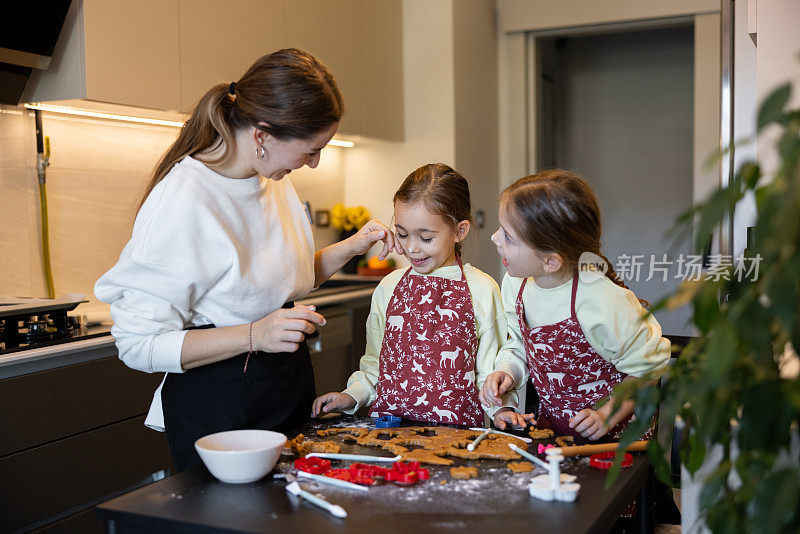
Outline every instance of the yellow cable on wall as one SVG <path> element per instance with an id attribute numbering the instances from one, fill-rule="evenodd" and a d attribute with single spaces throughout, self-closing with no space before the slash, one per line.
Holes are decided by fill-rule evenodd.
<path id="1" fill-rule="evenodd" d="M 39 186 L 42 250 L 42 262 L 48 298 L 55 298 L 55 292 L 50 259 L 49 232 L 46 186 L 46 168 L 49 164 L 50 150 L 50 139 L 46 136 L 42 137 L 42 130 L 41 111 L 34 110 L 37 140 L 37 170 Z"/>
<path id="2" fill-rule="evenodd" d="M 55 294 L 50 257 L 49 236 L 48 213 L 47 207 L 46 184 L 40 182 L 39 189 L 40 194 L 41 220 L 42 257 L 45 281 L 47 286 L 48 298 L 54 298 Z"/>

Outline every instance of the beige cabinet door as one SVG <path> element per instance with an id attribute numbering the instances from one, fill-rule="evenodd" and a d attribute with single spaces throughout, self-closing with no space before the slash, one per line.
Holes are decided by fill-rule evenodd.
<path id="1" fill-rule="evenodd" d="M 275 50 L 286 47 L 285 26 L 285 11 L 292 0 L 229 0 L 222 2 L 218 0 L 180 0 L 181 92 L 181 108 L 188 111 L 212 85 L 238 80 L 256 59 Z"/>
<path id="2" fill-rule="evenodd" d="M 392 140 L 401 140 L 403 136 L 402 115 L 402 61 L 401 0 L 233 0 L 180 0 L 181 56 L 181 108 L 188 111 L 210 87 L 217 83 L 229 83 L 238 79 L 255 60 L 263 55 L 282 48 L 294 47 L 303 49 L 315 55 L 332 70 L 345 99 L 346 111 L 339 132 L 345 135 L 361 135 Z"/>
<path id="3" fill-rule="evenodd" d="M 181 107 L 178 0 L 84 0 L 85 97 L 91 100 L 158 109 L 177 110 Z"/>

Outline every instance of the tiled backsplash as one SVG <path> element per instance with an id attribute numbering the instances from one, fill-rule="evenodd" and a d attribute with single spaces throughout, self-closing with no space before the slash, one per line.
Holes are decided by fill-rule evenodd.
<path id="1" fill-rule="evenodd" d="M 95 280 L 114 263 L 129 237 L 140 196 L 157 161 L 177 135 L 175 128 L 62 116 L 45 113 L 43 117 L 43 133 L 51 138 L 51 164 L 47 171 L 47 192 L 53 277 L 57 294 L 76 292 L 86 293 L 93 301 L 92 290 Z M 41 258 L 39 206 L 34 119 L 31 112 L 22 107 L 0 107 L 0 295 L 42 296 L 46 293 Z M 313 210 L 328 209 L 344 198 L 342 148 L 330 147 L 324 151 L 319 168 L 294 171 L 290 177 L 301 199 L 310 201 Z M 314 227 L 317 248 L 333 242 L 336 234 L 332 229 Z"/>

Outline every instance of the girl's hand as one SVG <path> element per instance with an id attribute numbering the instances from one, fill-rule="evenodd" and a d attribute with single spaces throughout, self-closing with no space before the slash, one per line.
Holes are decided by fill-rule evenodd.
<path id="1" fill-rule="evenodd" d="M 258 321 L 254 322 L 252 328 L 252 346 L 253 350 L 275 353 L 297 351 L 307 334 L 312 334 L 315 330 L 315 325 L 325 325 L 325 320 L 323 316 L 315 312 L 315 306 L 296 306 L 290 309 L 280 309 Z"/>
<path id="2" fill-rule="evenodd" d="M 349 238 L 351 249 L 354 255 L 365 253 L 378 241 L 383 241 L 383 247 L 378 257 L 379 260 L 383 260 L 393 249 L 400 255 L 404 254 L 402 247 L 391 230 L 380 222 L 376 220 L 370 220 L 354 235 Z"/>
<path id="3" fill-rule="evenodd" d="M 606 435 L 609 429 L 604 418 L 597 411 L 590 409 L 583 409 L 570 419 L 569 426 L 582 436 L 587 438 L 592 441 L 596 440 Z"/>
<path id="4" fill-rule="evenodd" d="M 330 412 L 334 410 L 347 410 L 356 406 L 356 400 L 351 396 L 349 394 L 337 392 L 331 392 L 318 397 L 313 403 L 312 408 L 311 417 L 317 417 L 322 414 Z"/>
<path id="5" fill-rule="evenodd" d="M 514 384 L 513 377 L 507 373 L 502 371 L 496 371 L 487 376 L 479 394 L 479 400 L 483 406 L 493 405 L 502 406 L 502 400 L 500 396 L 510 389 Z"/>
<path id="6" fill-rule="evenodd" d="M 505 429 L 508 425 L 525 428 L 529 422 L 535 418 L 535 414 L 520 414 L 508 408 L 504 408 L 495 413 L 493 420 L 495 426 L 501 430 Z"/>

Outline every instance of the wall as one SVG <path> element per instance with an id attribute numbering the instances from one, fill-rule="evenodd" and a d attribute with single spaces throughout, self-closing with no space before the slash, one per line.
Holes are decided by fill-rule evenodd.
<path id="1" fill-rule="evenodd" d="M 464 247 L 465 259 L 500 280 L 501 273 L 499 260 L 489 237 L 497 227 L 496 199 L 499 193 L 498 161 L 496 19 L 494 5 L 490 0 L 444 0 L 436 2 L 421 0 L 403 0 L 403 82 L 405 143 L 361 141 L 355 150 L 347 153 L 344 162 L 345 197 L 347 205 L 363 205 L 369 208 L 373 216 L 388 223 L 393 217 L 392 197 L 406 176 L 422 164 L 439 162 L 451 165 L 470 181 L 474 212 L 481 209 L 485 216 L 485 229 L 475 228 Z M 399 263 L 407 264 L 404 258 Z"/>
<path id="2" fill-rule="evenodd" d="M 795 0 L 759 0 L 756 11 L 757 17 L 756 83 L 757 99 L 759 104 L 777 87 L 788 81 L 794 83 L 790 105 L 796 108 L 800 105 L 800 34 L 796 25 L 800 17 L 800 3 Z M 778 164 L 778 157 L 773 147 L 776 139 L 774 127 L 763 131 L 757 141 L 758 158 L 766 175 L 774 172 Z"/>
<path id="3" fill-rule="evenodd" d="M 665 231 L 673 226 L 675 219 L 692 206 L 693 122 L 693 30 L 691 26 L 560 39 L 550 58 L 543 52 L 542 62 L 548 61 L 555 83 L 555 146 L 554 165 L 583 175 L 596 192 L 603 214 L 603 252 L 614 265 L 620 265 L 622 255 L 643 255 L 641 273 L 619 272 L 638 297 L 654 302 L 676 289 L 679 283 L 677 264 L 670 264 L 666 282 L 657 271 L 651 279 L 649 270 L 651 255 L 660 260 L 666 253 L 670 262 L 676 262 L 680 254 L 692 254 L 688 242 L 671 249 L 671 240 L 663 238 Z M 656 316 L 665 334 L 691 335 L 689 309 L 657 311 Z"/>
<path id="4" fill-rule="evenodd" d="M 493 2 L 482 0 L 459 0 L 454 3 L 453 22 L 455 125 L 456 168 L 470 180 L 473 212 L 483 211 L 484 225 L 482 229 L 475 225 L 473 235 L 465 245 L 465 257 L 500 281 L 504 271 L 495 247 L 490 240 L 491 235 L 499 228 L 497 201 L 499 194 L 499 152 L 497 91 L 497 41 L 496 14 Z"/>
<path id="5" fill-rule="evenodd" d="M 346 206 L 363 205 L 369 209 L 373 217 L 388 224 L 393 218 L 392 197 L 409 172 L 427 163 L 438 162 L 455 165 L 455 142 L 454 138 L 455 118 L 453 99 L 454 78 L 453 67 L 452 0 L 446 0 L 432 3 L 425 0 L 403 0 L 403 86 L 405 142 L 399 143 L 368 141 L 359 142 L 356 149 L 346 154 L 344 161 L 344 190 Z"/>
<path id="6" fill-rule="evenodd" d="M 139 198 L 157 160 L 175 138 L 176 128 L 132 124 L 116 121 L 72 118 L 46 113 L 43 118 L 43 133 L 51 138 L 51 164 L 47 172 L 47 185 L 52 267 L 56 294 L 75 292 L 85 293 L 93 300 L 92 290 L 95 280 L 115 262 L 129 236 Z M 41 264 L 38 184 L 35 165 L 36 157 L 34 121 L 31 113 L 19 107 L 2 107 L 0 111 L 0 295 L 27 296 L 44 296 L 46 292 Z M 292 180 L 301 198 L 309 200 L 313 209 L 326 209 L 343 200 L 342 151 L 347 149 L 330 147 L 325 149 L 319 167 L 313 171 L 307 168 L 292 173 Z M 328 229 L 317 229 L 314 234 L 319 245 L 332 241 L 334 233 Z M 95 309 L 91 304 L 80 308 L 86 312 Z"/>

